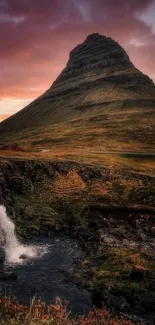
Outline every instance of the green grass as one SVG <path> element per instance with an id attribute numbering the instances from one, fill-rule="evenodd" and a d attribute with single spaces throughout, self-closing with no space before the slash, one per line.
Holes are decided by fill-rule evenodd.
<path id="1" fill-rule="evenodd" d="M 83 259 L 80 266 L 74 271 L 74 279 L 79 283 L 81 278 L 83 284 L 93 292 L 98 290 L 108 297 L 104 299 L 110 299 L 114 296 L 115 300 L 118 296 L 124 297 L 127 303 L 129 303 L 132 308 L 138 311 L 147 309 L 145 311 L 154 310 L 155 297 L 154 294 L 155 268 L 155 260 L 152 254 L 141 250 L 131 249 L 120 247 L 116 248 L 108 248 L 103 252 L 90 255 Z M 134 269 L 139 270 L 140 274 L 142 274 L 142 278 L 138 277 L 132 280 L 131 274 Z M 108 300 L 103 300 L 107 303 Z"/>
<path id="2" fill-rule="evenodd" d="M 99 114 L 93 118 L 85 117 L 68 122 L 37 127 L 35 129 L 30 127 L 24 130 L 24 136 L 22 130 L 5 133 L 1 133 L 0 138 L 1 143 L 17 143 L 23 148 L 34 151 L 45 149 L 50 149 L 56 153 L 62 153 L 73 150 L 73 152 L 77 150 L 85 150 L 90 153 L 92 152 L 107 151 L 154 151 L 155 149 L 154 145 L 155 129 L 155 119 L 154 110 L 150 111 L 143 109 L 135 112 L 132 110 L 120 112 L 110 111 L 109 113 Z"/>
<path id="3" fill-rule="evenodd" d="M 153 290 L 154 280 L 147 278 L 143 282 L 131 281 L 129 275 L 132 269 L 136 264 L 149 269 L 152 278 L 155 274 L 154 261 L 149 253 L 142 252 L 140 249 L 136 251 L 119 247 L 118 249 L 109 248 L 106 244 L 106 251 L 102 251 L 102 244 L 100 254 L 99 255 L 100 244 L 98 241 L 98 231 L 103 230 L 105 226 L 102 222 L 104 217 L 109 221 L 110 215 L 107 211 L 113 214 L 113 208 L 118 227 L 122 217 L 131 234 L 138 234 L 138 230 L 135 226 L 136 218 L 140 219 L 142 210 L 145 210 L 148 217 L 152 216 L 152 221 L 145 222 L 145 212 L 140 229 L 141 233 L 145 232 L 145 226 L 147 235 L 151 239 L 151 229 L 154 225 L 153 212 L 155 211 L 154 192 L 154 161 L 148 161 L 139 157 L 130 158 L 112 155 L 109 157 L 103 155 L 103 161 L 98 161 L 96 156 L 92 156 L 96 163 L 93 162 L 86 152 L 83 156 L 84 163 L 76 158 L 73 152 L 74 161 L 60 160 L 49 162 L 47 157 L 39 160 L 29 160 L 22 156 L 21 159 L 9 159 L 7 153 L 5 158 L 2 158 L 0 162 L 0 173 L 1 197 L 4 203 L 8 208 L 9 215 L 14 219 L 18 234 L 22 237 L 49 235 L 55 230 L 65 231 L 70 234 L 79 236 L 81 242 L 85 244 L 89 253 L 86 259 L 80 267 L 74 273 L 74 280 L 87 287 L 91 290 L 108 290 L 110 296 L 112 291 L 114 294 L 125 297 L 128 301 L 129 297 L 134 303 L 133 309 L 136 310 L 136 302 L 140 308 L 152 308 L 155 300 Z M 119 229 L 115 225 L 108 228 L 114 238 L 118 235 L 122 237 L 121 230 L 117 233 Z M 133 208 L 134 212 L 132 221 L 134 225 L 131 230 L 129 216 Z M 96 226 L 95 230 L 90 226 L 93 221 Z M 99 214 L 95 213 L 99 208 Z M 143 228 L 143 220 L 145 224 Z M 121 213 L 122 208 L 123 216 Z"/>

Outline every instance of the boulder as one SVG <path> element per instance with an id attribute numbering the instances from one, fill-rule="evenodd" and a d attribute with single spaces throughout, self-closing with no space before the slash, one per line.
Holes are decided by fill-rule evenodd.
<path id="1" fill-rule="evenodd" d="M 102 308 L 103 306 L 104 297 L 102 292 L 100 291 L 96 291 L 92 293 L 92 297 L 91 295 L 93 305 L 94 305 L 99 308 Z"/>
<path id="2" fill-rule="evenodd" d="M 2 264 L 3 266 L 5 259 L 5 254 L 3 250 L 4 249 L 0 249 L 0 268 Z"/>
<path id="3" fill-rule="evenodd" d="M 130 306 L 129 305 L 126 301 L 126 299 L 122 296 L 113 296 L 111 299 L 112 306 L 118 311 L 126 311 L 126 312 L 130 310 Z"/>
<path id="4" fill-rule="evenodd" d="M 27 255 L 25 254 L 23 254 L 18 258 L 23 260 L 27 259 Z"/>
<path id="5" fill-rule="evenodd" d="M 130 279 L 134 281 L 143 281 L 144 279 L 149 277 L 150 273 L 149 269 L 146 268 L 139 265 L 137 265 L 133 267 L 129 275 Z"/>
<path id="6" fill-rule="evenodd" d="M 13 272 L 1 272 L 0 275 L 0 281 L 15 281 L 17 278 L 17 274 Z"/>
<path id="7" fill-rule="evenodd" d="M 4 258 L 0 256 L 0 265 L 4 263 Z"/>

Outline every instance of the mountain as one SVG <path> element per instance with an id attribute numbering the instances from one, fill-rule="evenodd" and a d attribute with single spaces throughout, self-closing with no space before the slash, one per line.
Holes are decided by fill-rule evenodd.
<path id="1" fill-rule="evenodd" d="M 76 135 L 79 139 L 83 132 L 85 140 L 91 143 L 90 139 L 94 131 L 94 136 L 93 140 L 100 142 L 98 138 L 102 139 L 100 145 L 105 147 L 108 139 L 110 144 L 111 148 L 118 148 L 114 141 L 127 143 L 131 142 L 140 147 L 152 147 L 155 134 L 154 128 L 155 124 L 155 86 L 152 80 L 137 69 L 133 65 L 124 49 L 116 42 L 109 37 L 102 36 L 97 33 L 88 36 L 84 42 L 71 51 L 68 62 L 65 68 L 53 84 L 45 93 L 19 112 L 4 121 L 0 123 L 0 140 L 9 137 L 8 132 L 12 134 L 20 134 L 19 139 L 23 130 L 26 138 L 33 138 L 33 143 L 37 142 L 38 134 L 42 134 L 43 126 L 46 130 L 44 139 L 39 137 L 38 143 L 41 141 L 56 139 L 57 137 L 56 125 L 61 126 L 61 141 L 69 133 L 71 137 Z M 32 137 L 32 131 L 35 127 L 35 136 Z M 75 144 L 80 146 L 80 140 Z"/>

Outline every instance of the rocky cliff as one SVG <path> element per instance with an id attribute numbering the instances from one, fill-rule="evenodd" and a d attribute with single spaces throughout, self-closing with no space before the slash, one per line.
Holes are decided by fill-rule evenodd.
<path id="1" fill-rule="evenodd" d="M 72 280 L 88 288 L 93 296 L 94 303 L 101 307 L 103 301 L 109 307 L 113 307 L 119 310 L 128 312 L 137 311 L 141 314 L 150 311 L 154 311 L 155 297 L 154 293 L 155 287 L 155 268 L 154 245 L 155 223 L 154 188 L 154 177 L 138 174 L 121 168 L 114 172 L 105 166 L 99 168 L 75 163 L 53 163 L 30 161 L 17 161 L 2 159 L 0 163 L 0 204 L 7 206 L 7 212 L 14 221 L 18 234 L 22 237 L 30 238 L 53 235 L 53 231 L 62 231 L 71 236 L 78 237 L 86 252 L 81 262 L 77 264 L 72 275 Z"/>

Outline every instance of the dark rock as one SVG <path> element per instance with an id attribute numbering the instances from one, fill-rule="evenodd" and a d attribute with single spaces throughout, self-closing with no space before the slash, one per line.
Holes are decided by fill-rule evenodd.
<path id="1" fill-rule="evenodd" d="M 151 229 L 151 232 L 154 236 L 155 234 L 155 227 L 154 225 Z"/>
<path id="2" fill-rule="evenodd" d="M 136 218 L 135 223 L 136 228 L 139 228 L 140 226 L 140 221 L 141 220 L 137 219 Z"/>
<path id="3" fill-rule="evenodd" d="M 88 223 L 88 227 L 93 228 L 97 228 L 97 222 L 95 221 L 91 221 Z"/>
<path id="4" fill-rule="evenodd" d="M 4 261 L 4 259 L 0 257 L 0 268 L 3 267 Z"/>
<path id="5" fill-rule="evenodd" d="M 93 305 L 94 305 L 99 308 L 102 308 L 103 306 L 104 297 L 102 292 L 100 291 L 95 291 L 94 293 L 93 291 L 92 297 L 91 295 Z"/>
<path id="6" fill-rule="evenodd" d="M 5 259 L 5 255 L 3 250 L 0 250 L 0 266 L 3 265 Z"/>
<path id="7" fill-rule="evenodd" d="M 15 281 L 17 278 L 17 274 L 13 272 L 9 272 L 3 273 L 4 272 L 0 273 L 0 281 Z"/>
<path id="8" fill-rule="evenodd" d="M 121 296 L 113 296 L 111 300 L 112 306 L 118 311 L 129 311 L 130 309 L 130 307 L 128 303 L 127 303 L 125 298 Z"/>
<path id="9" fill-rule="evenodd" d="M 150 273 L 151 272 L 147 269 L 143 267 L 139 266 L 134 266 L 132 270 L 131 271 L 129 276 L 131 280 L 136 281 L 142 281 L 147 277 L 149 277 Z"/>
<path id="10" fill-rule="evenodd" d="M 154 311 L 155 309 L 155 293 L 154 291 L 150 291 L 146 296 L 142 298 L 142 302 L 141 302 L 143 307 L 144 307 L 147 312 L 150 311 Z"/>
<path id="11" fill-rule="evenodd" d="M 19 257 L 19 259 L 23 259 L 23 260 L 27 259 L 27 255 L 23 254 Z"/>

